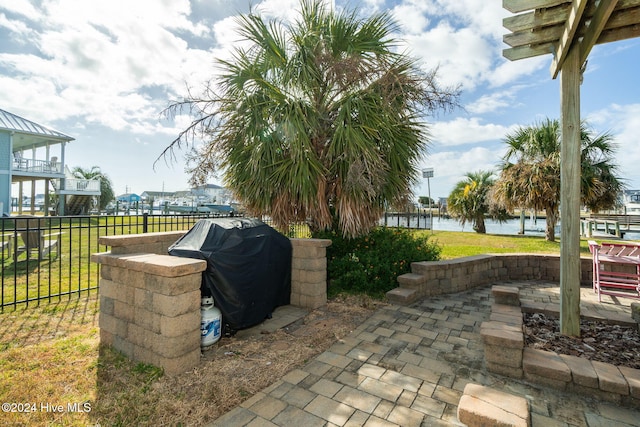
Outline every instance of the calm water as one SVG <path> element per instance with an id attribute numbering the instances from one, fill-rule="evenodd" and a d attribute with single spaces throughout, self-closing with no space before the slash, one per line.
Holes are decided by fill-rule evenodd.
<path id="1" fill-rule="evenodd" d="M 513 219 L 503 223 L 491 220 L 485 220 L 486 229 L 488 234 L 517 235 L 520 228 L 520 219 Z M 433 217 L 433 230 L 452 231 L 475 232 L 469 222 L 463 227 L 457 220 Z M 536 236 L 544 236 L 544 232 L 546 225 L 544 218 L 533 221 L 528 217 L 525 222 L 525 235 Z M 429 229 L 429 217 L 420 216 L 419 221 L 414 215 L 409 221 L 409 226 L 413 228 Z M 395 216 L 389 215 L 387 218 L 387 225 L 392 226 L 400 226 L 406 227 L 408 220 L 406 216 Z M 633 232 L 624 232 L 624 240 L 640 240 L 640 231 Z M 560 232 L 559 223 L 556 227 L 556 237 Z M 380 224 L 384 224 L 384 220 L 381 220 Z"/>

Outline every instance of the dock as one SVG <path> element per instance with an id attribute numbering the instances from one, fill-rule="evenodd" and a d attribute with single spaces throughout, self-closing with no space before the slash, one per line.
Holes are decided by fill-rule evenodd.
<path id="1" fill-rule="evenodd" d="M 581 235 L 589 238 L 591 237 L 614 240 L 623 238 L 626 232 L 640 232 L 640 215 L 593 215 L 581 219 Z"/>

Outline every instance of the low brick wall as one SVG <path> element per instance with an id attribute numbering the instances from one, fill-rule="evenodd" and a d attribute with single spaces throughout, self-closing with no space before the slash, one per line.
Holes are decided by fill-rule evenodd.
<path id="1" fill-rule="evenodd" d="M 466 257 L 450 260 L 415 262 L 411 264 L 411 273 L 403 274 L 397 278 L 399 287 L 387 293 L 387 297 L 391 302 L 399 304 L 408 304 L 425 297 L 464 291 L 476 287 L 486 285 L 491 283 L 512 280 L 531 280 L 560 281 L 560 255 L 522 254 L 486 254 Z M 588 285 L 592 283 L 592 263 L 591 258 L 581 258 L 581 284 Z"/>
<path id="2" fill-rule="evenodd" d="M 298 239 L 292 238 L 292 277 L 290 302 L 293 305 L 305 308 L 314 309 L 327 303 L 327 269 L 326 248 L 332 244 L 331 240 L 325 239 Z M 164 232 L 130 235 L 108 236 L 99 238 L 100 244 L 111 247 L 111 255 L 118 255 L 148 253 L 163 255 L 167 254 L 168 247 L 185 234 L 186 230 L 175 232 Z"/>
<path id="3" fill-rule="evenodd" d="M 200 360 L 200 286 L 203 272 L 206 268 L 206 261 L 167 255 L 168 247 L 187 232 L 163 232 L 132 235 L 106 236 L 99 238 L 99 244 L 111 247 L 111 252 L 92 255 L 92 261 L 101 264 L 99 325 L 101 343 L 111 345 L 132 359 L 162 367 L 167 374 L 172 375 L 187 371 L 197 366 Z M 326 248 L 331 244 L 331 240 L 309 239 L 291 239 L 293 250 L 292 265 L 291 304 L 312 310 L 327 303 L 326 274 L 327 269 Z"/>
<path id="4" fill-rule="evenodd" d="M 481 326 L 481 334 L 485 349 L 485 360 L 488 371 L 515 378 L 523 378 L 530 382 L 598 398 L 612 402 L 640 408 L 640 370 L 626 367 L 618 367 L 614 365 L 569 355 L 564 355 L 548 351 L 530 348 L 524 345 L 523 312 L 542 312 L 546 314 L 558 316 L 559 307 L 553 308 L 549 304 L 531 305 L 521 305 L 519 298 L 514 299 L 513 295 L 518 296 L 518 289 L 514 287 L 494 286 L 492 290 L 494 301 L 489 321 L 483 322 Z M 587 311 L 582 313 L 582 317 L 590 319 L 602 319 L 602 313 L 591 313 Z M 635 324 L 630 318 L 612 318 L 607 320 L 629 325 Z"/>

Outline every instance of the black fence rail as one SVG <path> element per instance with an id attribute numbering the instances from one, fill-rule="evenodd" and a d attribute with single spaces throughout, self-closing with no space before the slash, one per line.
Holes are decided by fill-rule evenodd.
<path id="1" fill-rule="evenodd" d="M 0 251 L 0 311 L 38 305 L 43 301 L 56 302 L 66 298 L 77 298 L 97 291 L 99 284 L 99 266 L 90 261 L 91 254 L 108 250 L 99 244 L 98 239 L 103 236 L 169 231 L 189 230 L 199 219 L 220 216 L 211 214 L 157 215 L 143 214 L 129 216 L 117 215 L 95 216 L 41 217 L 12 217 L 0 218 L 0 230 L 2 237 Z"/>

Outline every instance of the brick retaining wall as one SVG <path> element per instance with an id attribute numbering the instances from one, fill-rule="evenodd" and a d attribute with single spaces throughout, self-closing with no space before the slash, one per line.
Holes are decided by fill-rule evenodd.
<path id="1" fill-rule="evenodd" d="M 111 247 L 111 252 L 92 255 L 92 261 L 101 264 L 99 325 L 101 343 L 111 345 L 132 359 L 162 367 L 169 376 L 190 370 L 200 363 L 200 286 L 203 272 L 206 268 L 206 261 L 167 255 L 168 247 L 187 232 L 181 231 L 99 237 L 99 244 Z M 292 264 L 291 304 L 305 308 L 313 309 L 326 304 L 326 248 L 331 244 L 331 240 L 311 239 L 291 239 L 293 249 Z"/>
<path id="2" fill-rule="evenodd" d="M 388 292 L 386 297 L 392 302 L 398 304 L 409 304 L 423 297 L 459 292 L 492 283 L 513 280 L 531 280 L 560 281 L 560 255 L 522 254 L 487 254 L 459 258 L 450 260 L 415 262 L 411 264 L 411 273 L 401 275 L 397 279 L 400 286 Z M 591 258 L 581 258 L 581 283 L 588 286 L 592 281 L 592 263 Z"/>
<path id="3" fill-rule="evenodd" d="M 559 389 L 595 397 L 618 404 L 623 403 L 631 407 L 640 408 L 640 370 L 586 359 L 574 356 L 526 347 L 524 342 L 523 319 L 522 312 L 542 312 L 548 315 L 558 316 L 559 307 L 553 307 L 549 304 L 521 304 L 518 288 L 505 286 L 493 286 L 492 291 L 494 300 L 489 321 L 483 322 L 481 326 L 481 334 L 484 345 L 486 368 L 491 372 Z M 636 323 L 630 318 L 615 316 L 611 314 L 605 320 L 612 322 L 637 327 Z M 592 313 L 587 310 L 582 310 L 581 316 L 588 319 L 603 319 L 603 312 Z"/>

